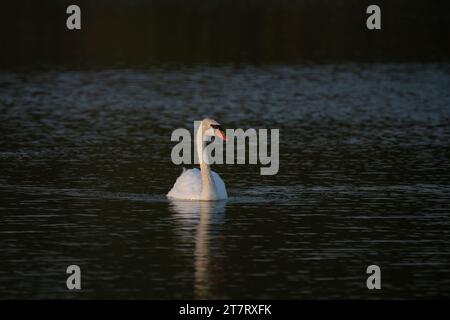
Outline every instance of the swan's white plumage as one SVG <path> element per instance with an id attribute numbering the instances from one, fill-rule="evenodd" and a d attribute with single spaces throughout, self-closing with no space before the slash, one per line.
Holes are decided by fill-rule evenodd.
<path id="1" fill-rule="evenodd" d="M 177 179 L 173 187 L 167 195 L 167 197 L 176 199 L 195 200 L 201 200 L 202 182 L 202 178 L 200 169 L 195 168 L 193 169 L 184 169 L 181 175 Z M 217 193 L 218 199 L 227 199 L 228 197 L 224 182 L 216 172 L 212 171 L 211 172 Z"/>

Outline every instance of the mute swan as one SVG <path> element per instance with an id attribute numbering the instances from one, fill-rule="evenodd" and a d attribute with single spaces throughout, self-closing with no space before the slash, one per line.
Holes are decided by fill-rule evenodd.
<path id="1" fill-rule="evenodd" d="M 201 123 L 197 131 L 196 143 L 199 161 L 200 163 L 200 171 L 196 168 L 187 170 L 183 169 L 182 173 L 177 179 L 173 187 L 166 196 L 170 198 L 190 200 L 220 200 L 228 198 L 226 188 L 224 182 L 217 173 L 211 170 L 209 164 L 203 160 L 203 152 L 205 145 L 204 136 L 215 136 L 220 138 L 225 141 L 227 140 L 225 133 L 220 124 L 213 120 L 206 117 Z"/>

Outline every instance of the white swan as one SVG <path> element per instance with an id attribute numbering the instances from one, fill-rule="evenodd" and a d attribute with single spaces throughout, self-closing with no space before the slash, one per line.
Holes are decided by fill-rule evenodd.
<path id="1" fill-rule="evenodd" d="M 227 199 L 228 197 L 225 184 L 218 174 L 210 169 L 210 167 L 208 163 L 204 161 L 203 152 L 205 145 L 204 136 L 216 136 L 226 141 L 227 138 L 223 129 L 217 121 L 205 117 L 198 129 L 196 141 L 199 163 L 200 161 L 200 171 L 196 168 L 187 170 L 184 169 L 182 173 L 177 179 L 173 187 L 166 196 L 174 199 L 197 200 L 220 200 Z"/>

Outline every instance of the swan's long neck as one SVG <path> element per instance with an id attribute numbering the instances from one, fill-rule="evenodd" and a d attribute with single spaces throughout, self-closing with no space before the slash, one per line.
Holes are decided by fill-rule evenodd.
<path id="1" fill-rule="evenodd" d="M 202 122 L 198 129 L 196 142 L 197 146 L 198 158 L 199 160 L 202 179 L 202 189 L 200 198 L 203 200 L 213 200 L 217 199 L 217 193 L 214 181 L 211 172 L 209 164 L 205 161 L 203 153 L 205 147 L 204 134 L 206 130 L 204 127 L 204 123 Z"/>

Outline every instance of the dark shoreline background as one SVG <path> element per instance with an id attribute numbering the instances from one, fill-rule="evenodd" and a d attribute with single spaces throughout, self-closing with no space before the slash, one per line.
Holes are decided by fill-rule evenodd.
<path id="1" fill-rule="evenodd" d="M 0 68 L 5 69 L 34 67 L 43 65 L 80 68 L 89 67 L 140 67 L 158 64 L 195 64 L 199 63 L 216 64 L 263 64 L 354 61 L 359 62 L 434 62 L 449 61 L 450 55 L 450 20 L 448 16 L 450 6 L 448 1 L 399 0 L 395 1 L 384 1 L 348 0 L 342 1 L 320 0 L 281 1 L 269 0 L 213 0 L 209 1 L 191 0 L 186 1 L 176 0 L 133 1 L 117 0 L 74 1 L 70 0 L 18 0 L 3 3 L 0 15 L 0 32 L 2 43 L 0 54 Z M 82 13 L 82 31 L 68 31 L 65 25 L 68 15 L 64 12 L 69 4 L 80 5 Z M 366 7 L 371 4 L 380 5 L 382 13 L 382 30 L 372 31 L 366 29 Z"/>

